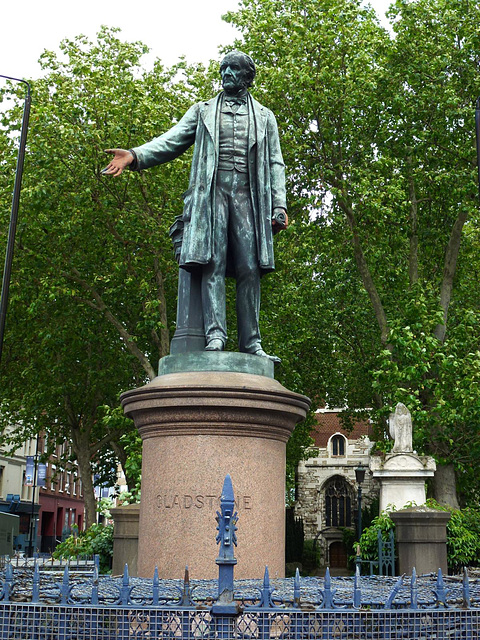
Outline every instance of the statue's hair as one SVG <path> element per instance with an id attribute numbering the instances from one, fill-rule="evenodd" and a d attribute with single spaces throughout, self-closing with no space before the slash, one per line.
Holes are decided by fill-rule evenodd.
<path id="1" fill-rule="evenodd" d="M 256 73 L 256 69 L 255 64 L 253 60 L 249 55 L 245 53 L 240 51 L 235 50 L 226 54 L 221 62 L 220 67 L 220 72 L 224 69 L 227 64 L 234 58 L 240 58 L 243 65 L 247 71 L 246 83 L 247 87 L 252 86 Z"/>

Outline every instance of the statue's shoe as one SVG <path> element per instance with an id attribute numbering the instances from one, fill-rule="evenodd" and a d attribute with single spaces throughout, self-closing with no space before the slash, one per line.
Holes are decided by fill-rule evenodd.
<path id="1" fill-rule="evenodd" d="M 214 339 L 210 340 L 205 348 L 206 351 L 223 351 L 224 347 L 223 341 L 220 339 Z"/>
<path id="2" fill-rule="evenodd" d="M 254 355 L 267 358 L 276 364 L 277 364 L 281 363 L 281 359 L 278 357 L 274 355 L 270 355 L 266 353 L 263 349 L 259 349 L 252 355 Z"/>

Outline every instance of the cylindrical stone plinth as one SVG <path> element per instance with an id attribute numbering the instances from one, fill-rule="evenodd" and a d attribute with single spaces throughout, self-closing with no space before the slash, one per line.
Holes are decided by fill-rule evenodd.
<path id="1" fill-rule="evenodd" d="M 144 387 L 123 394 L 122 403 L 125 413 L 133 418 L 143 440 L 142 483 L 139 536 L 138 575 L 151 578 L 156 565 L 162 578 L 181 578 L 187 564 L 192 578 L 213 578 L 218 576 L 215 517 L 225 476 L 231 476 L 239 516 L 236 578 L 261 578 L 266 564 L 272 576 L 283 576 L 285 556 L 285 445 L 296 423 L 304 419 L 309 406 L 309 398 L 289 391 L 271 377 L 222 370 L 170 373 L 161 375 Z M 267 359 L 245 354 L 210 354 L 214 356 L 237 356 L 259 362 Z"/>
<path id="2" fill-rule="evenodd" d="M 439 568 L 446 574 L 448 569 L 447 564 L 447 542 L 446 525 L 451 516 L 449 512 L 439 511 L 425 507 L 415 507 L 398 511 L 394 511 L 389 514 L 395 524 L 397 548 L 399 567 L 399 574 L 411 574 L 414 566 L 418 575 L 428 573 L 437 572 Z"/>

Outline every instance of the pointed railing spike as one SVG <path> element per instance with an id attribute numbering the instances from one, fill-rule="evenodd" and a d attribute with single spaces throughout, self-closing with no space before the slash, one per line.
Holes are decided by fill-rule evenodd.
<path id="1" fill-rule="evenodd" d="M 470 588 L 468 572 L 466 567 L 464 567 L 463 572 L 462 588 L 463 602 L 463 607 L 467 609 L 471 607 Z"/>
<path id="2" fill-rule="evenodd" d="M 263 586 L 264 588 L 268 588 L 270 587 L 270 583 L 268 566 L 265 566 L 265 569 L 263 581 Z"/>
<path id="3" fill-rule="evenodd" d="M 324 578 L 325 587 L 331 588 L 331 576 L 330 571 L 328 566 L 327 566 L 325 574 L 325 580 Z"/>
<path id="4" fill-rule="evenodd" d="M 392 609 L 393 602 L 399 591 L 403 583 L 403 582 L 405 575 L 404 573 L 397 581 L 392 589 L 386 602 L 384 608 L 388 609 Z"/>
<path id="5" fill-rule="evenodd" d="M 357 565 L 354 578 L 354 585 L 353 604 L 355 608 L 361 608 L 361 591 L 360 574 L 360 570 L 358 565 Z"/>
<path id="6" fill-rule="evenodd" d="M 38 564 L 35 558 L 34 563 L 33 579 L 32 590 L 32 603 L 39 603 L 40 581 L 40 576 Z"/>
<path id="7" fill-rule="evenodd" d="M 152 605 L 156 607 L 159 603 L 159 599 L 160 587 L 158 567 L 156 565 L 155 567 L 153 579 L 152 596 Z"/>
<path id="8" fill-rule="evenodd" d="M 294 581 L 294 601 L 293 605 L 296 609 L 300 607 L 300 575 L 298 567 L 297 566 Z"/>
<path id="9" fill-rule="evenodd" d="M 270 608 L 272 605 L 271 598 L 272 590 L 271 586 L 270 581 L 268 566 L 265 566 L 263 581 L 263 586 L 261 590 L 260 600 L 259 607 L 266 608 Z"/>
<path id="10" fill-rule="evenodd" d="M 98 605 L 99 585 L 99 574 L 97 566 L 94 566 L 92 581 L 92 585 L 91 604 L 94 605 Z"/>
<path id="11" fill-rule="evenodd" d="M 333 609 L 334 607 L 333 596 L 334 598 L 334 591 L 332 591 L 332 587 L 331 576 L 330 571 L 328 566 L 326 569 L 324 581 L 324 588 L 322 608 L 327 609 Z"/>
<path id="12" fill-rule="evenodd" d="M 410 608 L 415 610 L 418 609 L 418 591 L 417 578 L 416 569 L 417 568 L 413 567 L 411 581 L 410 596 L 411 600 L 410 604 Z"/>
<path id="13" fill-rule="evenodd" d="M 122 585 L 120 591 L 120 598 L 121 604 L 125 605 L 129 604 L 129 598 L 131 589 L 130 588 L 130 581 L 128 568 L 128 564 L 125 563 L 122 581 Z"/>
<path id="14" fill-rule="evenodd" d="M 190 582 L 189 569 L 186 565 L 184 575 L 182 595 L 181 600 L 179 604 L 182 606 L 193 606 L 193 601 L 191 595 L 191 589 Z"/>
<path id="15" fill-rule="evenodd" d="M 436 603 L 437 607 L 440 606 L 447 606 L 447 601 L 446 603 L 447 595 L 447 589 L 446 589 L 442 571 L 439 567 L 437 576 L 436 587 L 434 591 L 436 598 Z"/>
<path id="16" fill-rule="evenodd" d="M 68 599 L 69 587 L 69 567 L 66 563 L 65 568 L 63 574 L 63 578 L 61 588 L 61 604 L 66 604 Z"/>

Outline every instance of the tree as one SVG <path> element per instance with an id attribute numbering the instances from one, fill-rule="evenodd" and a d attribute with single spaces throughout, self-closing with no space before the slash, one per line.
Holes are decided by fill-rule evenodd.
<path id="1" fill-rule="evenodd" d="M 79 467 L 85 494 L 87 527 L 95 520 L 92 465 L 97 465 L 107 447 L 122 456 L 124 442 L 118 421 L 106 420 L 104 407 L 118 404 L 118 392 L 141 384 L 155 376 L 156 360 L 168 352 L 170 330 L 173 326 L 177 273 L 167 229 L 182 207 L 180 195 L 188 183 L 187 157 L 145 177 L 131 174 L 121 181 L 108 181 L 99 174 L 107 159 L 102 150 L 114 146 L 132 146 L 167 128 L 200 94 L 196 85 L 206 86 L 203 67 L 189 68 L 182 63 L 167 71 L 158 60 L 150 72 L 142 71 L 139 60 L 147 50 L 143 44 L 120 42 L 113 29 L 103 28 L 94 44 L 82 36 L 61 44 L 62 57 L 46 51 L 41 58 L 45 76 L 33 83 L 33 104 L 21 203 L 22 208 L 18 234 L 2 376 L 2 421 L 18 423 L 17 440 L 39 431 L 48 432 L 50 441 L 69 440 Z M 3 114 L 1 135 L 7 149 L 13 150 L 19 115 L 19 106 Z M 8 202 L 8 181 L 2 179 L 2 202 Z M 5 154 L 2 163 L 11 170 L 11 154 Z"/>
<path id="2" fill-rule="evenodd" d="M 241 30 L 243 40 L 237 44 L 258 61 L 262 100 L 277 113 L 286 157 L 292 201 L 290 209 L 303 229 L 314 225 L 320 230 L 305 269 L 317 286 L 318 314 L 325 313 L 330 328 L 327 334 L 333 357 L 323 362 L 331 371 L 323 373 L 327 401 L 354 409 L 371 406 L 381 433 L 384 418 L 401 399 L 413 413 L 416 447 L 435 456 L 441 470 L 454 466 L 465 475 L 478 445 L 478 391 L 474 383 L 478 373 L 478 285 L 465 268 L 478 234 L 473 127 L 469 119 L 475 97 L 480 93 L 478 74 L 478 39 L 479 7 L 468 2 L 435 0 L 398 1 L 392 10 L 396 38 L 381 28 L 372 10 L 356 0 L 305 1 L 243 0 L 239 11 L 226 17 Z M 451 477 L 438 488 L 437 499 L 451 499 L 455 488 Z"/>

